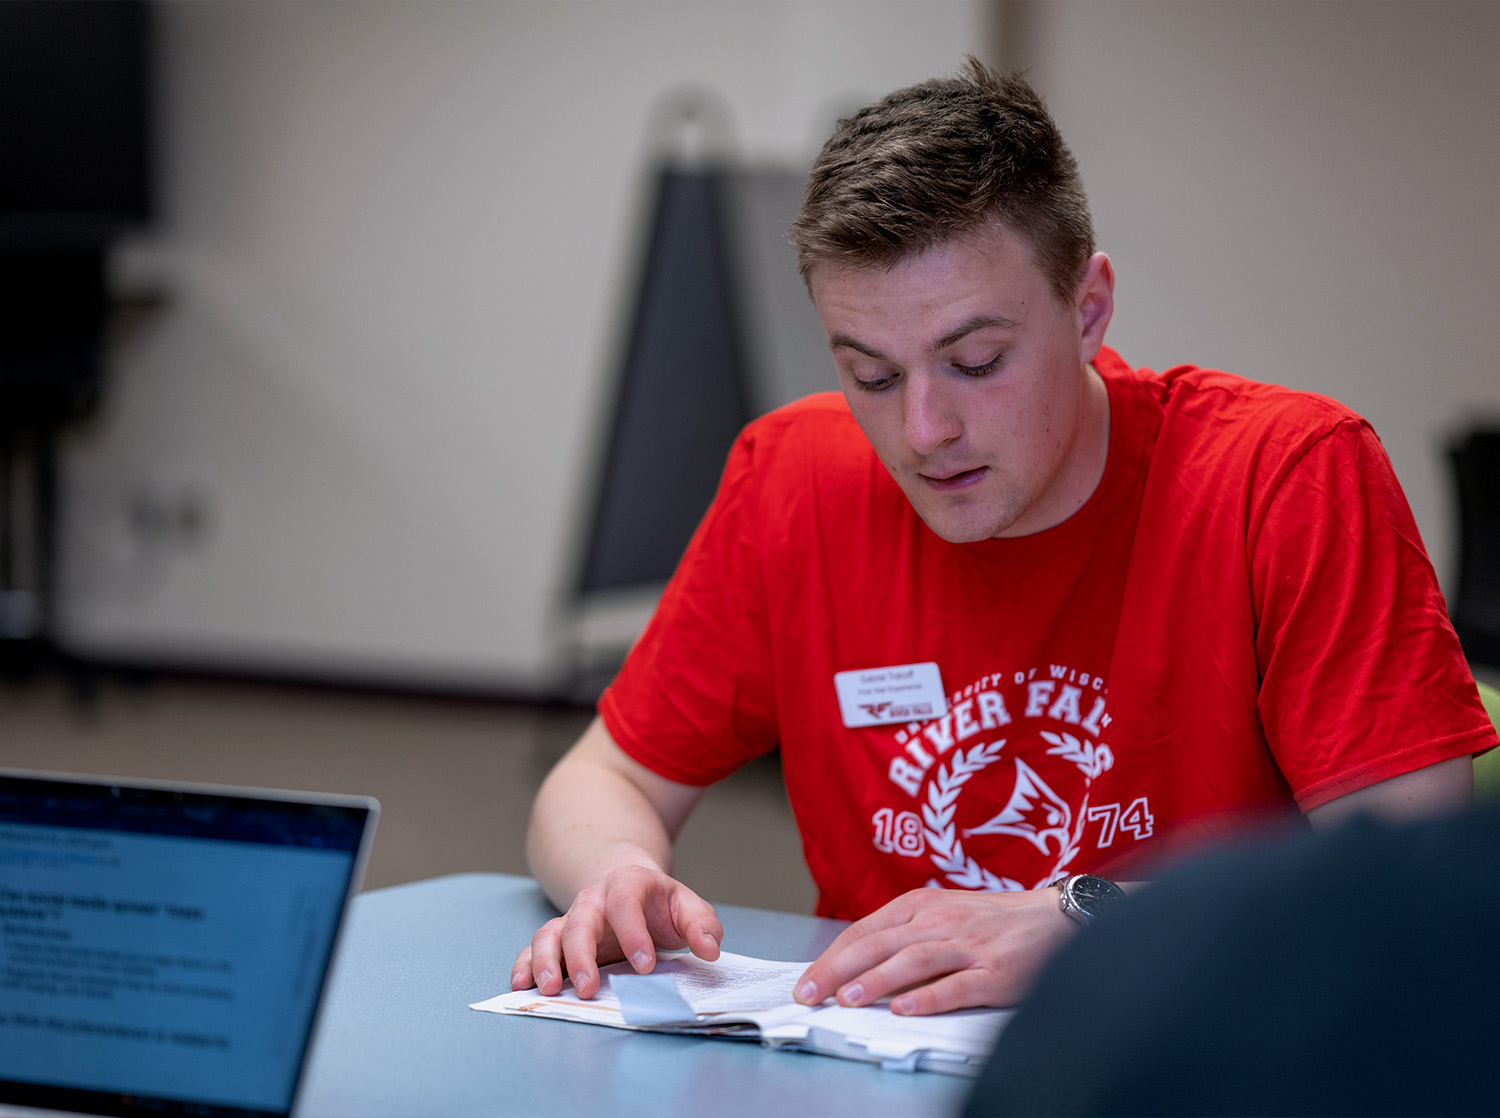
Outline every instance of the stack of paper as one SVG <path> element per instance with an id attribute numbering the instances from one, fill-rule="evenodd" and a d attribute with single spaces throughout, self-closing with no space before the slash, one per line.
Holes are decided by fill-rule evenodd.
<path id="1" fill-rule="evenodd" d="M 533 990 L 511 992 L 471 1005 L 476 1010 L 552 1018 L 626 1029 L 755 1039 L 766 1045 L 874 1062 L 899 1071 L 931 1070 L 954 1074 L 977 1074 L 1013 1010 L 977 1009 L 926 1017 L 906 1017 L 893 1014 L 885 1004 L 853 1009 L 830 1003 L 810 1008 L 793 1001 L 794 984 L 810 963 L 769 961 L 724 952 L 711 964 L 685 953 L 663 953 L 651 975 L 639 975 L 625 962 L 602 968 L 601 990 L 594 999 L 583 1001 L 567 983 L 560 994 L 548 998 Z"/>

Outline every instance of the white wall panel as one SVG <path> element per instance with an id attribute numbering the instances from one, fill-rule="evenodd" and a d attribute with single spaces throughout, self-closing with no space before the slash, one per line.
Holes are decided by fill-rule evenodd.
<path id="1" fill-rule="evenodd" d="M 1500 37 L 1500 5 L 1462 2 L 1227 2 L 1071 0 L 1067 3 L 1025 3 L 1011 13 L 1009 50 L 1031 70 L 1080 162 L 1094 208 L 1099 241 L 1117 266 L 1117 311 L 1108 339 L 1135 365 L 1207 364 L 1336 397 L 1371 419 L 1394 463 L 1444 585 L 1454 573 L 1454 499 L 1443 446 L 1451 430 L 1480 416 L 1500 417 L 1500 381 L 1490 352 L 1500 227 L 1495 185 L 1500 179 L 1500 76 L 1490 58 Z"/>
<path id="2" fill-rule="evenodd" d="M 723 94 L 747 159 L 806 162 L 839 110 L 955 65 L 965 51 L 984 51 L 985 7 L 975 2 L 568 0 L 280 3 L 178 0 L 161 5 L 163 219 L 115 261 L 122 285 L 160 288 L 166 306 L 118 341 L 104 413 L 68 446 L 64 635 L 74 648 L 106 655 L 464 686 L 525 688 L 543 683 L 554 666 L 554 607 L 573 560 L 570 549 L 633 266 L 650 114 L 666 91 L 695 82 Z M 207 514 L 196 534 L 171 529 L 185 503 Z"/>

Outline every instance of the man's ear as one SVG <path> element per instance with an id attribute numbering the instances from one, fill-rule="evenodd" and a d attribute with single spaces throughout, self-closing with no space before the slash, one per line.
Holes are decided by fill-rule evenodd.
<path id="1" fill-rule="evenodd" d="M 1097 251 L 1090 259 L 1085 273 L 1076 288 L 1075 305 L 1079 313 L 1081 358 L 1081 364 L 1092 362 L 1100 350 L 1113 310 L 1114 275 L 1112 265 L 1106 254 Z"/>

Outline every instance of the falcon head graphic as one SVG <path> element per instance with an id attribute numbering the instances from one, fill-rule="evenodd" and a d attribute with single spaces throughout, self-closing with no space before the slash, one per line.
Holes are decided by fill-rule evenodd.
<path id="1" fill-rule="evenodd" d="M 1022 759 L 1015 758 L 1016 781 L 1008 802 L 1002 810 L 980 826 L 965 830 L 964 836 L 1000 834 L 1022 838 L 1032 843 L 1044 855 L 1049 854 L 1049 840 L 1055 839 L 1059 853 L 1067 846 L 1072 822 L 1072 809 Z"/>

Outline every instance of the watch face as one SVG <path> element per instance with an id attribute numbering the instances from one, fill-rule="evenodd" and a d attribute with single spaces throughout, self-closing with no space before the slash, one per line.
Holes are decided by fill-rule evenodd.
<path id="1" fill-rule="evenodd" d="M 1086 874 L 1075 876 L 1070 883 L 1070 891 L 1075 904 L 1091 919 L 1111 909 L 1124 898 L 1124 893 L 1116 884 L 1098 876 Z"/>

